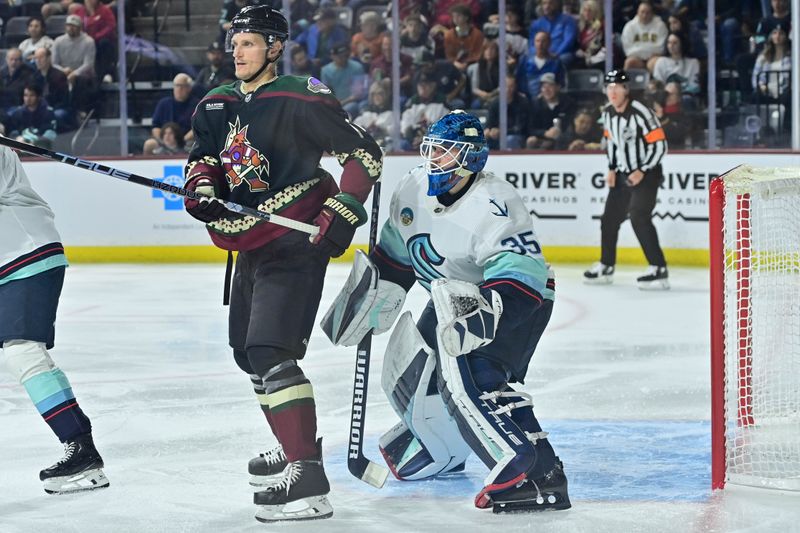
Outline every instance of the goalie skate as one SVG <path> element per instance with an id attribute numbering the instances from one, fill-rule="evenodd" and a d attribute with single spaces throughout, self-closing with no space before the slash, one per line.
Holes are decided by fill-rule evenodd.
<path id="1" fill-rule="evenodd" d="M 328 518 L 333 515 L 333 509 L 326 496 L 331 489 L 320 460 L 301 460 L 289 463 L 280 481 L 263 491 L 254 493 L 254 503 L 260 507 L 254 516 L 259 522 L 270 522 L 308 520 Z"/>
<path id="2" fill-rule="evenodd" d="M 539 479 L 524 479 L 513 487 L 502 491 L 488 494 L 489 501 L 484 507 L 492 506 L 494 513 L 521 512 L 532 512 L 550 510 L 560 510 L 569 509 L 571 505 L 567 490 L 567 479 L 563 471 L 563 464 L 557 459 L 554 468 Z"/>
<path id="3" fill-rule="evenodd" d="M 49 494 L 60 494 L 100 488 L 109 486 L 109 482 L 102 469 L 104 464 L 102 459 L 95 447 L 90 434 L 80 436 L 64 443 L 65 451 L 64 457 L 50 467 L 40 471 L 40 479 L 43 483 L 45 492 Z"/>

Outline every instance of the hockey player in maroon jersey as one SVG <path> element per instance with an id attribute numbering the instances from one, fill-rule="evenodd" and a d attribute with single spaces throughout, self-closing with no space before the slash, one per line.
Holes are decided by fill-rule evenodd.
<path id="1" fill-rule="evenodd" d="M 334 513 L 326 497 L 330 487 L 322 465 L 321 446 L 316 436 L 316 414 L 312 386 L 297 363 L 304 357 L 321 296 L 328 259 L 342 255 L 351 243 L 356 228 L 368 220 L 363 204 L 382 169 L 382 153 L 371 137 L 349 121 L 332 91 L 314 77 L 277 76 L 277 64 L 288 38 L 288 23 L 281 13 L 267 6 L 246 6 L 233 18 L 225 47 L 234 55 L 236 82 L 211 90 L 199 104 L 192 121 L 196 141 L 188 159 L 186 188 L 319 226 L 319 232 L 310 243 L 308 235 L 226 210 L 220 202 L 210 200 L 184 202 L 189 214 L 206 223 L 212 240 L 218 247 L 238 253 L 232 285 L 229 318 L 229 339 L 237 365 L 249 375 L 264 414 L 280 445 L 250 462 L 251 483 L 265 489 L 254 494 L 258 521 L 275 521 L 326 518 Z M 324 152 L 335 155 L 343 169 L 339 185 L 318 165 Z"/>

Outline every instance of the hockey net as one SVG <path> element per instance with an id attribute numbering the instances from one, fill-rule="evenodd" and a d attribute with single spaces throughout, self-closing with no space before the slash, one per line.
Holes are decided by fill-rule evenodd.
<path id="1" fill-rule="evenodd" d="M 722 488 L 729 483 L 787 490 L 800 490 L 800 168 L 766 169 L 741 166 L 713 181 L 710 188 L 710 216 L 712 364 L 712 487 Z"/>

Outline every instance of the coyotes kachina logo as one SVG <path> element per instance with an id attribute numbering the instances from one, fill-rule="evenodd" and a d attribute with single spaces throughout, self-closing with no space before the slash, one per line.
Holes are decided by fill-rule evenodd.
<path id="1" fill-rule="evenodd" d="M 259 192 L 269 190 L 269 183 L 262 179 L 262 175 L 267 179 L 269 175 L 269 162 L 256 148 L 252 146 L 247 138 L 248 124 L 241 128 L 238 116 L 234 124 L 229 123 L 230 131 L 226 139 L 225 148 L 219 155 L 231 190 L 246 182 L 251 192 Z"/>

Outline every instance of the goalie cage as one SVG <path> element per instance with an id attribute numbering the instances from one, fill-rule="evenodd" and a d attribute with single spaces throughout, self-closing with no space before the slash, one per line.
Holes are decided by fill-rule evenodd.
<path id="1" fill-rule="evenodd" d="M 711 181 L 709 192 L 710 268 L 711 281 L 712 489 L 722 489 L 727 483 L 785 490 L 800 491 L 800 167 L 776 169 L 741 166 Z"/>

